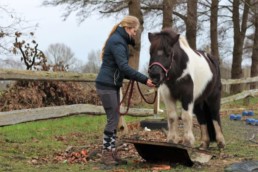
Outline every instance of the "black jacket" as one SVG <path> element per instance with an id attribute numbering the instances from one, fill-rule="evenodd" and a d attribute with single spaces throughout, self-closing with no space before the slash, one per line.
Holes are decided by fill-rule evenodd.
<path id="1" fill-rule="evenodd" d="M 135 70 L 128 65 L 129 51 L 128 44 L 134 45 L 134 40 L 131 39 L 123 27 L 118 27 L 117 29 L 111 36 L 108 40 L 106 45 L 104 51 L 103 61 L 101 66 L 100 71 L 96 79 L 96 85 L 98 89 L 102 86 L 112 87 L 117 88 L 122 86 L 123 79 L 124 79 L 126 75 L 126 78 L 130 79 L 146 84 L 147 82 L 148 77 Z"/>

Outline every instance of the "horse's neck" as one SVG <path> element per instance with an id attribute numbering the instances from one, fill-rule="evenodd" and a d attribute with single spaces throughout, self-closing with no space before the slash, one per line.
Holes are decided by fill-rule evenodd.
<path id="1" fill-rule="evenodd" d="M 173 68 L 171 75 L 172 75 L 174 79 L 175 79 L 181 76 L 184 70 L 185 69 L 181 69 L 181 66 L 187 65 L 186 64 L 188 60 L 188 56 L 184 49 L 187 47 L 181 47 L 179 42 L 178 42 L 174 45 L 173 50 L 173 62 L 174 60 L 173 64 L 172 68 Z"/>

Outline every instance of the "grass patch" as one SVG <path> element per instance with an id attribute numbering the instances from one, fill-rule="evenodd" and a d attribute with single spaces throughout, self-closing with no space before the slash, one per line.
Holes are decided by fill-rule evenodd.
<path id="1" fill-rule="evenodd" d="M 96 137 L 100 136 L 102 130 L 104 125 L 105 120 L 104 116 L 87 116 L 79 115 L 81 116 L 76 116 L 64 118 L 33 122 L 26 123 L 10 126 L 0 128 L 0 137 L 2 148 L 0 152 L 1 155 L 0 168 L 6 169 L 6 171 L 14 171 L 22 169 L 25 171 L 30 171 L 36 167 L 28 163 L 31 159 L 41 157 L 47 157 L 52 156 L 54 152 L 64 151 L 68 145 L 84 145 L 89 144 L 95 140 L 90 137 Z M 45 172 L 46 171 L 53 171 L 47 168 L 57 168 L 58 164 L 45 164 L 42 166 L 46 168 Z M 44 171 L 44 168 L 42 168 L 38 169 Z"/>
<path id="2" fill-rule="evenodd" d="M 0 153 L 0 171 L 20 171 L 18 172 L 27 171 L 73 171 L 92 170 L 94 164 L 88 164 L 87 166 L 80 164 L 75 164 L 71 165 L 65 164 L 56 164 L 47 162 L 42 164 L 33 165 L 29 162 L 33 159 L 37 159 L 40 157 L 45 157 L 46 159 L 50 159 L 54 152 L 63 152 L 69 145 L 76 146 L 80 146 L 94 144 L 98 144 L 102 142 L 102 135 L 106 120 L 106 116 L 77 115 L 79 116 L 74 116 L 57 119 L 46 120 L 19 124 L 10 126 L 0 127 L 0 142 L 1 146 Z M 126 121 L 130 122 L 141 119 L 141 118 L 126 117 Z"/>

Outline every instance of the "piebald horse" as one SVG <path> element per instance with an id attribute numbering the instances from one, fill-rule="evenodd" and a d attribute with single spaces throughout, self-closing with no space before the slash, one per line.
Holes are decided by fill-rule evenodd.
<path id="1" fill-rule="evenodd" d="M 204 52 L 199 52 L 192 49 L 185 38 L 176 33 L 170 28 L 166 28 L 160 32 L 154 33 L 149 33 L 148 36 L 150 43 L 150 59 L 148 73 L 153 82 L 159 89 L 160 94 L 165 104 L 167 112 L 168 130 L 167 141 L 178 144 L 178 143 L 190 146 L 194 146 L 195 138 L 193 132 L 193 116 L 195 115 L 200 125 L 201 133 L 201 140 L 200 149 L 208 149 L 210 142 L 216 141 L 219 148 L 224 148 L 225 142 L 222 131 L 219 110 L 220 112 L 221 86 L 220 73 L 218 59 Z M 184 125 L 184 132 L 182 140 L 179 136 L 178 131 L 178 116 L 176 110 L 176 103 L 177 101 L 181 102 L 182 108 L 181 118 Z"/>

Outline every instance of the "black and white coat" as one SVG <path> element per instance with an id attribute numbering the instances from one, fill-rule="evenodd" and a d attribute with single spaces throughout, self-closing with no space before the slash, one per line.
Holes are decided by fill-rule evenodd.
<path id="1" fill-rule="evenodd" d="M 157 85 L 162 98 L 165 104 L 168 117 L 168 126 L 169 130 L 167 140 L 174 143 L 184 143 L 182 144 L 193 146 L 195 141 L 192 129 L 193 125 L 192 119 L 195 114 L 201 127 L 201 148 L 206 149 L 209 147 L 210 141 L 217 141 L 218 147 L 223 148 L 225 144 L 224 137 L 222 133 L 219 111 L 220 110 L 221 88 L 219 65 L 218 61 L 210 55 L 203 52 L 197 52 L 191 49 L 185 38 L 174 32 L 170 29 L 166 29 L 158 33 L 149 33 L 149 39 L 151 44 L 150 49 L 150 61 L 149 76 Z M 181 117 L 184 124 L 184 134 L 183 139 L 180 138 L 178 132 L 178 116 L 176 108 L 176 102 L 180 100 L 182 107 L 182 112 Z"/>

